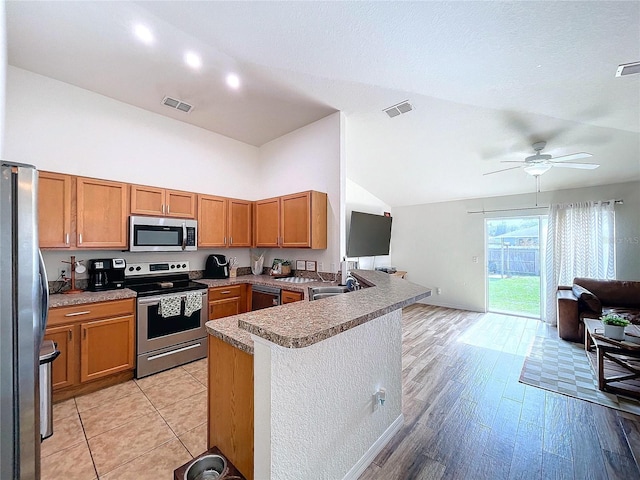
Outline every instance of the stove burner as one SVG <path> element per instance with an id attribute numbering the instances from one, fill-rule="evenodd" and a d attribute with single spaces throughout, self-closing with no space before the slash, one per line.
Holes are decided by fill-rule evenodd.
<path id="1" fill-rule="evenodd" d="M 207 285 L 190 280 L 187 275 L 163 275 L 161 276 L 150 276 L 131 278 L 127 280 L 125 286 L 135 291 L 139 297 L 175 293 L 197 290 L 208 290 Z"/>

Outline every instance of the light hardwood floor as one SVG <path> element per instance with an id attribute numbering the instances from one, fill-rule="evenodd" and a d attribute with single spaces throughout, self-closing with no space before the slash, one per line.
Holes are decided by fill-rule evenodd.
<path id="1" fill-rule="evenodd" d="M 639 479 L 640 475 L 633 457 L 640 459 L 640 417 L 521 384 L 518 380 L 524 357 L 535 335 L 557 337 L 557 330 L 535 320 L 496 314 L 482 314 L 416 304 L 405 309 L 403 315 L 403 400 L 404 426 L 362 475 L 360 480 L 417 479 Z"/>

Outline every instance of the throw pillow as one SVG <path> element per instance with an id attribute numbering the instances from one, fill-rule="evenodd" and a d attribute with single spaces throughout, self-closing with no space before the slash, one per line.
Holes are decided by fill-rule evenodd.
<path id="1" fill-rule="evenodd" d="M 592 311 L 598 313 L 602 313 L 602 306 L 601 302 L 598 297 L 585 288 L 577 284 L 573 284 L 572 289 L 574 295 L 579 299 L 579 303 L 581 303 L 587 308 Z"/>

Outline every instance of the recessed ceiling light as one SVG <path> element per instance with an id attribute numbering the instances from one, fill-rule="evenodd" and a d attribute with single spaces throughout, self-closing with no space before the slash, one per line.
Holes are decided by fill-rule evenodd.
<path id="1" fill-rule="evenodd" d="M 226 82 L 229 87 L 233 89 L 238 89 L 240 86 L 240 79 L 237 75 L 233 73 L 229 73 L 226 78 Z"/>
<path id="2" fill-rule="evenodd" d="M 197 54 L 193 52 L 186 52 L 184 56 L 184 60 L 187 65 L 195 69 L 199 69 L 202 65 L 202 61 L 200 56 Z"/>
<path id="3" fill-rule="evenodd" d="M 144 43 L 148 45 L 153 43 L 155 39 L 151 31 L 145 26 L 141 24 L 135 25 L 134 31 L 135 35 Z"/>

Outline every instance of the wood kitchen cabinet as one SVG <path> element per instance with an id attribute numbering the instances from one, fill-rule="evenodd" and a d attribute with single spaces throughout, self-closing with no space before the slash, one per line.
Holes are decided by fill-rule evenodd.
<path id="1" fill-rule="evenodd" d="M 273 247 L 327 249 L 327 194 L 314 191 L 307 191 L 280 197 L 256 201 L 255 228 L 256 247 Z"/>
<path id="2" fill-rule="evenodd" d="M 57 401 L 93 391 L 132 378 L 135 365 L 135 299 L 126 299 L 50 309 L 48 325 L 45 334 L 45 339 L 53 340 L 62 354 L 52 363 L 52 371 L 54 398 Z"/>
<path id="3" fill-rule="evenodd" d="M 131 214 L 172 217 L 194 219 L 196 218 L 196 194 L 188 192 L 160 188 L 150 186 L 131 185 Z"/>
<path id="4" fill-rule="evenodd" d="M 115 248 L 126 249 L 128 244 L 127 232 L 128 204 L 128 185 L 118 182 L 114 182 L 89 178 L 76 177 L 76 196 L 77 200 L 76 213 L 76 248 L 102 248 L 111 249 Z"/>
<path id="5" fill-rule="evenodd" d="M 38 223 L 40 248 L 69 248 L 73 239 L 72 233 L 71 216 L 72 176 L 63 174 L 40 171 L 38 185 Z"/>
<path id="6" fill-rule="evenodd" d="M 226 457 L 243 475 L 248 480 L 253 480 L 254 468 L 254 376 L 253 355 L 236 348 L 213 336 L 208 335 L 208 383 L 209 387 L 208 404 L 208 448 L 216 446 L 224 453 Z"/>
<path id="7" fill-rule="evenodd" d="M 38 217 L 40 248 L 89 249 L 93 248 L 110 249 L 127 249 L 128 185 L 121 183 L 47 172 L 39 172 L 38 206 L 39 210 Z"/>
<path id="8" fill-rule="evenodd" d="M 248 305 L 247 286 L 246 284 L 221 287 L 213 287 L 208 289 L 209 314 L 208 316 L 209 320 L 213 320 L 247 312 L 249 309 Z"/>
<path id="9" fill-rule="evenodd" d="M 286 290 L 282 289 L 284 290 L 281 290 L 281 302 L 282 304 L 286 304 L 295 302 L 303 300 L 303 293 L 294 291 Z"/>
<path id="10" fill-rule="evenodd" d="M 54 341 L 60 354 L 52 364 L 52 382 L 53 390 L 59 390 L 74 385 L 78 382 L 77 375 L 77 355 L 75 347 L 76 340 L 78 337 L 78 326 L 73 324 L 47 328 L 44 339 Z"/>
<path id="11" fill-rule="evenodd" d="M 198 195 L 198 247 L 250 247 L 252 243 L 252 202 L 243 200 L 206 195 Z"/>

